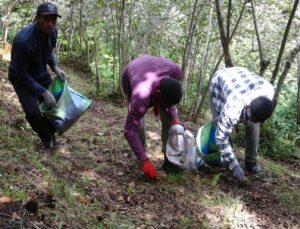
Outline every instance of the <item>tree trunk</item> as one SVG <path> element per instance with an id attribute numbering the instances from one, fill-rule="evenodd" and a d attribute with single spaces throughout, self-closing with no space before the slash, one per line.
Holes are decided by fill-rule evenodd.
<path id="1" fill-rule="evenodd" d="M 89 39 L 84 39 L 86 52 L 86 65 L 87 65 L 89 70 L 91 70 L 90 67 L 90 58 L 91 60 L 90 54 Z"/>
<path id="2" fill-rule="evenodd" d="M 272 74 L 271 82 L 273 85 L 275 81 L 278 73 L 282 57 L 284 51 L 288 36 L 291 24 L 298 6 L 299 0 L 295 0 L 290 16 L 288 21 L 287 26 L 285 30 L 281 45 L 277 59 L 275 66 L 275 67 Z"/>
<path id="3" fill-rule="evenodd" d="M 228 44 L 227 44 L 229 48 L 229 44 L 230 28 L 230 24 L 231 14 L 232 0 L 229 0 L 228 4 L 227 19 L 227 31 L 226 36 Z"/>
<path id="4" fill-rule="evenodd" d="M 197 117 L 198 117 L 203 106 L 209 90 L 210 82 L 213 76 L 213 75 L 217 70 L 224 56 L 224 52 L 220 57 L 215 66 L 214 69 L 210 75 L 209 81 L 204 94 L 201 99 L 199 106 L 197 108 L 196 113 L 191 115 L 192 116 L 192 120 L 195 122 L 197 121 Z M 245 7 L 247 3 L 247 1 L 245 1 L 242 8 L 237 21 L 229 37 L 229 41 L 228 43 L 229 45 L 237 29 L 243 15 L 245 10 Z"/>
<path id="5" fill-rule="evenodd" d="M 255 7 L 255 3 L 254 0 L 251 0 L 251 4 L 252 10 L 253 20 L 256 34 L 259 51 L 260 59 L 260 71 L 259 75 L 263 77 L 264 74 L 269 64 L 269 60 L 266 59 L 264 50 L 261 42 L 260 35 L 257 23 Z"/>
<path id="6" fill-rule="evenodd" d="M 58 64 L 59 62 L 59 61 L 60 57 L 59 59 L 60 55 L 59 56 L 60 52 L 60 49 L 61 43 L 59 40 L 56 45 L 55 52 L 55 57 Z"/>
<path id="7" fill-rule="evenodd" d="M 298 44 L 291 52 L 288 57 L 283 71 L 278 81 L 273 101 L 274 102 L 274 106 L 275 108 L 278 102 L 279 96 L 280 93 L 285 79 L 291 66 L 294 59 L 300 50 L 300 44 Z"/>
<path id="8" fill-rule="evenodd" d="M 82 46 L 84 33 L 83 22 L 83 13 L 84 1 L 82 0 L 80 2 L 80 51 L 82 54 Z"/>
<path id="9" fill-rule="evenodd" d="M 195 115 L 196 110 L 198 107 L 200 99 L 200 94 L 203 80 L 203 76 L 205 73 L 204 69 L 207 62 L 207 58 L 209 50 L 209 45 L 212 33 L 213 16 L 214 6 L 213 8 L 213 3 L 211 0 L 210 5 L 211 6 L 209 15 L 207 33 L 205 45 L 203 50 L 202 55 L 200 62 L 199 72 L 197 84 L 197 91 L 194 102 L 194 107 L 192 111 L 192 113 L 194 113 Z"/>
<path id="10" fill-rule="evenodd" d="M 202 97 L 200 103 L 198 107 L 195 115 L 192 115 L 192 119 L 196 124 L 197 120 L 197 116 L 198 117 L 203 106 L 206 98 L 209 91 L 210 83 L 214 74 L 218 69 L 221 62 L 224 56 L 224 55 L 223 53 L 215 65 L 215 66 L 213 70 L 210 75 L 208 83 L 203 96 Z"/>
<path id="11" fill-rule="evenodd" d="M 216 4 L 217 16 L 219 28 L 220 34 L 221 43 L 222 45 L 225 58 L 225 63 L 226 67 L 233 67 L 234 65 L 231 58 L 229 50 L 229 41 L 226 41 L 229 39 L 227 39 L 225 34 L 224 25 L 221 9 L 221 5 L 220 0 L 215 0 Z"/>
<path id="12" fill-rule="evenodd" d="M 68 58 L 70 59 L 72 55 L 72 45 L 73 29 L 73 21 L 74 7 L 74 3 L 75 2 L 71 1 L 70 6 L 70 25 L 68 37 Z"/>
<path id="13" fill-rule="evenodd" d="M 113 92 L 115 92 L 115 84 L 116 68 L 116 53 L 117 53 L 116 51 L 117 47 L 116 42 L 117 44 L 116 31 L 116 26 L 115 17 L 113 12 L 113 8 L 110 4 L 111 20 L 112 20 L 113 38 L 113 56 L 112 71 L 113 77 L 112 75 L 113 81 Z"/>
<path id="14" fill-rule="evenodd" d="M 299 126 L 300 124 L 300 55 L 298 52 L 297 59 L 297 120 L 296 118 L 297 122 L 297 126 Z"/>
<path id="15" fill-rule="evenodd" d="M 118 40 L 118 44 L 119 50 L 118 48 L 119 56 L 119 76 L 121 75 L 122 70 L 124 66 L 124 18 L 125 4 L 125 0 L 120 0 L 120 6 L 121 6 L 120 10 L 119 23 Z M 119 84 L 118 90 L 121 94 L 122 91 L 121 88 L 121 77 L 119 77 Z"/>
<path id="16" fill-rule="evenodd" d="M 185 43 L 184 52 L 183 50 L 182 65 L 181 69 L 182 73 L 182 82 L 183 98 L 185 98 L 187 83 L 188 81 L 186 73 L 186 68 L 188 64 L 188 60 L 190 56 L 192 43 L 193 36 L 196 26 L 195 22 L 196 18 L 196 16 L 195 15 L 198 3 L 198 0 L 195 0 L 194 2 L 193 9 L 189 25 L 189 29 L 187 37 Z M 183 99 L 182 104 L 184 104 L 184 100 Z"/>
<path id="17" fill-rule="evenodd" d="M 95 58 L 95 62 L 96 78 L 96 96 L 98 97 L 100 93 L 100 78 L 99 67 L 98 69 L 99 65 L 98 52 L 97 44 L 96 33 L 94 33 L 94 46 Z"/>
<path id="18" fill-rule="evenodd" d="M 7 9 L 6 10 L 5 14 L 2 18 L 3 22 L 2 28 L 4 36 L 3 37 L 3 44 L 6 44 L 7 43 L 8 29 L 8 19 L 13 9 L 18 2 L 18 0 L 14 1 L 10 1 L 10 2 Z"/>

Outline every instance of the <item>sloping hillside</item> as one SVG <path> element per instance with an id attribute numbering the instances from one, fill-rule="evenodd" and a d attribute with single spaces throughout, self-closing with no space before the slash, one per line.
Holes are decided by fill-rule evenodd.
<path id="1" fill-rule="evenodd" d="M 198 173 L 185 173 L 178 175 L 166 175 L 161 169 L 163 157 L 160 151 L 160 122 L 150 113 L 147 117 L 147 137 L 150 156 L 158 169 L 159 179 L 155 182 L 150 182 L 144 179 L 123 135 L 123 128 L 126 112 L 125 106 L 116 105 L 107 101 L 96 101 L 95 105 L 65 134 L 58 138 L 61 144 L 59 148 L 51 152 L 45 152 L 38 149 L 38 140 L 26 122 L 13 90 L 7 79 L 6 66 L 1 63 L 0 76 L 0 197 L 11 197 L 14 202 L 0 205 L 0 228 L 151 228 L 300 228 L 300 179 L 299 162 L 295 161 L 292 167 L 261 158 L 266 170 L 261 176 L 255 177 L 247 174 L 249 181 L 246 185 L 238 186 L 229 178 L 227 170 L 210 168 Z M 67 69 L 71 86 L 86 95 L 91 94 L 91 84 L 83 74 Z M 197 126 L 189 124 L 194 134 Z"/>

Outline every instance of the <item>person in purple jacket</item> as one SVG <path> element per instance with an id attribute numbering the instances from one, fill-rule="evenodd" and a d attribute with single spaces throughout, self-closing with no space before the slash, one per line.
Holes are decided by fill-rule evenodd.
<path id="1" fill-rule="evenodd" d="M 172 167 L 172 166 L 166 157 L 166 145 L 168 137 L 168 132 L 171 126 L 172 125 L 181 124 L 177 114 L 176 104 L 180 102 L 182 95 L 182 90 L 180 82 L 182 76 L 180 67 L 175 63 L 165 58 L 152 56 L 148 55 L 144 55 L 133 60 L 124 68 L 121 75 L 122 81 L 122 87 L 128 101 L 128 114 L 126 120 L 124 134 L 131 148 L 141 163 L 142 170 L 145 176 L 154 180 L 157 176 L 156 169 L 147 156 L 145 148 L 145 135 L 144 116 L 148 109 L 153 107 L 154 113 L 156 115 L 160 114 L 162 125 L 161 139 L 162 141 L 162 148 L 165 158 L 163 169 L 167 170 Z"/>

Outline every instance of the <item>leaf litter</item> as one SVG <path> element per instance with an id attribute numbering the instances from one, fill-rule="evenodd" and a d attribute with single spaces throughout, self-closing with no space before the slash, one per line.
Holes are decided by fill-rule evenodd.
<path id="1" fill-rule="evenodd" d="M 0 228 L 17 227 L 21 224 L 28 228 L 97 228 L 99 224 L 106 227 L 126 225 L 130 228 L 299 228 L 299 212 L 292 214 L 287 207 L 281 205 L 273 191 L 282 182 L 292 185 L 299 191 L 299 179 L 284 175 L 284 177 L 269 177 L 268 174 L 261 178 L 248 175 L 249 182 L 241 187 L 226 177 L 230 175 L 227 170 L 212 169 L 196 173 L 183 173 L 184 179 L 172 180 L 161 169 L 162 157 L 153 153 L 160 152 L 160 140 L 153 140 L 148 136 L 149 155 L 158 170 L 159 178 L 156 182 L 148 182 L 141 174 L 140 167 L 123 136 L 123 129 L 126 113 L 126 107 L 119 100 L 115 108 L 108 101 L 96 101 L 95 106 L 84 115 L 64 136 L 59 138 L 62 146 L 53 154 L 40 156 L 41 152 L 35 152 L 39 161 L 26 166 L 33 167 L 25 170 L 15 170 L 18 175 L 30 177 L 29 171 L 40 170 L 39 175 L 49 183 L 56 183 L 51 187 L 38 188 L 33 176 L 31 186 L 25 181 L 18 182 L 19 189 L 26 193 L 27 197 L 5 199 L 1 203 L 1 198 L 7 195 L 0 195 Z M 13 115 L 9 117 L 0 115 L 1 123 L 9 123 L 14 135 L 23 135 L 30 141 L 37 142 L 33 133 L 27 130 L 25 119 Z M 16 104 L 5 100 L 5 96 L 0 96 L 0 109 L 10 114 L 22 114 L 20 107 Z M 152 136 L 160 135 L 160 122 L 151 115 L 146 115 L 146 128 Z M 16 162 L 4 160 L 0 156 L 0 173 L 11 186 L 17 184 L 14 178 L 2 172 L 1 166 L 17 168 Z M 16 98 L 10 85 L 6 80 L 0 80 L 0 93 L 10 93 L 11 99 L 15 102 Z M 189 122 L 189 128 L 195 133 L 198 126 Z M 0 135 L 1 149 L 6 149 L 2 142 L 6 142 Z M 298 162 L 294 162 L 293 168 L 298 168 Z M 0 188 L 0 193 L 8 192 Z M 280 182 L 273 182 L 278 178 Z M 2 73 L 0 79 L 5 77 Z"/>

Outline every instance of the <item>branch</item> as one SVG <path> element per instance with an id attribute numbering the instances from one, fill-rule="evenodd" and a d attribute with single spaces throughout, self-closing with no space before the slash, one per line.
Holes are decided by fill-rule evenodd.
<path id="1" fill-rule="evenodd" d="M 300 50 L 300 44 L 298 44 L 291 52 L 287 60 L 283 71 L 281 75 L 277 84 L 277 85 L 274 97 L 273 100 L 274 106 L 275 108 L 278 102 L 279 95 L 281 91 L 284 81 L 285 80 L 291 66 L 293 61 L 297 54 Z"/>
<path id="2" fill-rule="evenodd" d="M 229 38 L 229 42 L 232 40 L 233 36 L 235 33 L 237 29 L 239 24 L 244 12 L 246 4 L 247 4 L 247 1 L 245 1 L 243 5 L 242 9 L 239 15 L 239 17 L 231 34 Z"/>
<path id="3" fill-rule="evenodd" d="M 281 45 L 277 59 L 275 67 L 272 74 L 271 83 L 274 84 L 274 82 L 278 73 L 281 60 L 285 47 L 285 46 L 287 39 L 291 24 L 295 14 L 299 1 L 300 0 L 295 0 L 290 16 L 287 25 L 286 30 L 285 30 Z"/>
<path id="4" fill-rule="evenodd" d="M 228 43 L 227 45 L 229 46 L 230 26 L 231 12 L 232 0 L 229 0 L 228 6 L 227 19 L 227 34 L 226 32 L 227 38 L 227 43 Z"/>
<path id="5" fill-rule="evenodd" d="M 267 67 L 268 66 L 270 61 L 267 59 L 266 59 L 264 50 L 262 45 L 258 28 L 257 21 L 256 17 L 255 4 L 254 0 L 251 0 L 251 4 L 252 10 L 253 20 L 256 34 L 258 46 L 259 47 L 260 63 L 260 76 L 263 76 Z"/>
<path id="6" fill-rule="evenodd" d="M 221 43 L 222 45 L 225 58 L 225 63 L 226 67 L 233 67 L 234 65 L 231 58 L 229 51 L 229 47 L 226 36 L 225 35 L 224 27 L 223 23 L 223 19 L 221 11 L 220 0 L 216 0 L 215 2 L 216 2 L 217 15 L 219 28 L 220 33 Z"/>

